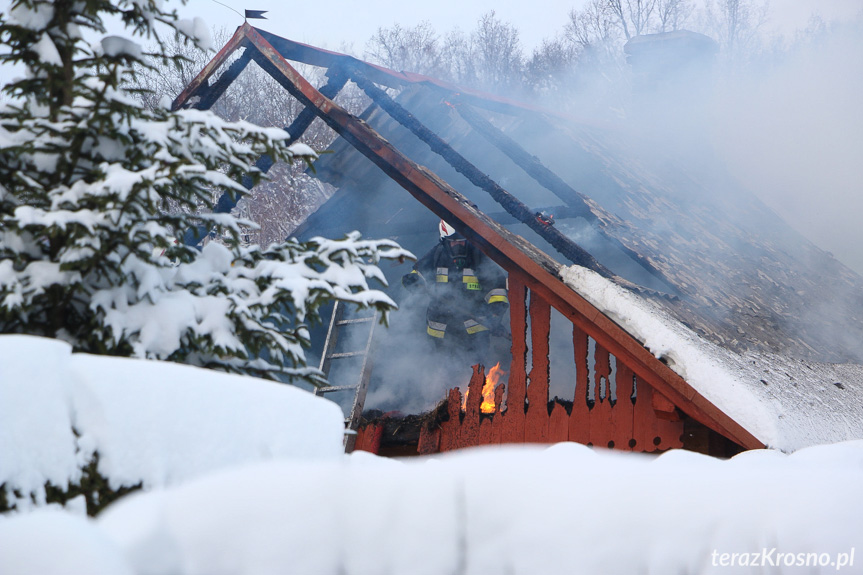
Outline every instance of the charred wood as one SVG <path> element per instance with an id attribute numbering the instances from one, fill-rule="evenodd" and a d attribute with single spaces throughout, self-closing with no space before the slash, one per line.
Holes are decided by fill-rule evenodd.
<path id="1" fill-rule="evenodd" d="M 483 173 L 436 134 L 367 78 L 359 70 L 355 69 L 350 72 L 351 78 L 367 95 L 392 117 L 428 145 L 431 150 L 441 156 L 457 171 L 462 174 L 473 184 L 487 193 L 512 216 L 532 229 L 572 263 L 588 268 L 608 278 L 614 278 L 614 274 L 599 262 L 589 253 L 554 227 L 538 221 L 535 212 Z"/>
<path id="2" fill-rule="evenodd" d="M 567 204 L 571 211 L 569 217 L 582 217 L 593 225 L 613 245 L 651 274 L 660 278 L 669 285 L 675 284 L 653 265 L 642 255 L 622 244 L 618 238 L 609 232 L 608 227 L 616 227 L 620 224 L 613 215 L 606 212 L 598 204 L 574 189 L 546 166 L 536 157 L 530 154 L 515 141 L 453 95 L 449 95 L 455 104 L 455 110 L 471 127 L 502 152 L 539 184 L 550 191 Z"/>
<path id="3" fill-rule="evenodd" d="M 201 110 L 209 110 L 243 71 L 251 61 L 251 55 L 249 50 L 245 50 L 241 56 L 231 64 L 212 86 L 202 88 L 199 93 L 200 100 L 191 107 Z"/>

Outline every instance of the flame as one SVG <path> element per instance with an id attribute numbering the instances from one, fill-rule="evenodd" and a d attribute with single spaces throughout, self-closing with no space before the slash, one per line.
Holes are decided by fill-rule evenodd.
<path id="1" fill-rule="evenodd" d="M 494 390 L 505 373 L 500 367 L 500 362 L 493 366 L 486 375 L 482 391 L 483 400 L 480 407 L 482 413 L 490 414 L 495 412 Z M 462 408 L 466 410 L 467 400 L 469 390 L 464 393 Z"/>

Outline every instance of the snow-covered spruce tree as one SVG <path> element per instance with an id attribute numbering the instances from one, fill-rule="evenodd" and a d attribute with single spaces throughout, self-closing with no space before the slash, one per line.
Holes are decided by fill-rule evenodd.
<path id="1" fill-rule="evenodd" d="M 356 233 L 341 241 L 316 239 L 304 244 L 293 240 L 264 249 L 243 247 L 237 242 L 240 222 L 230 215 L 208 213 L 215 193 L 244 190 L 237 182 L 263 152 L 282 160 L 314 153 L 302 144 L 287 145 L 285 131 L 223 121 L 210 113 L 197 111 L 146 110 L 127 92 L 134 79 L 134 66 L 165 56 L 145 53 L 140 45 L 175 34 L 200 44 L 203 23 L 179 20 L 175 12 L 162 9 L 162 0 L 14 0 L 6 13 L 0 15 L 0 62 L 24 65 L 26 77 L 2 87 L 9 102 L 0 109 L 0 333 L 32 334 L 66 340 L 77 350 L 92 353 L 160 359 L 273 378 L 298 378 L 318 383 L 317 371 L 305 365 L 303 348 L 308 342 L 307 322 L 318 320 L 318 306 L 335 298 L 387 311 L 395 306 L 385 294 L 369 287 L 368 279 L 385 280 L 376 265 L 380 259 L 410 256 L 391 241 L 362 241 Z M 201 250 L 173 243 L 185 230 L 201 226 L 229 239 L 224 245 L 213 241 Z M 128 32 L 126 37 L 107 35 L 102 21 L 109 16 L 122 18 Z M 92 45 L 84 38 L 102 38 Z"/>

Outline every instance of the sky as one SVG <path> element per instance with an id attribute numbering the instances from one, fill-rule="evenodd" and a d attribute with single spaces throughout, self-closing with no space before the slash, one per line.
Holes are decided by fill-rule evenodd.
<path id="1" fill-rule="evenodd" d="M 344 44 L 353 45 L 355 52 L 361 52 L 366 42 L 379 27 L 389 27 L 396 23 L 409 27 L 427 19 L 437 31 L 446 31 L 458 26 L 465 31 L 471 30 L 482 15 L 493 9 L 501 20 L 515 24 L 519 30 L 523 46 L 529 51 L 540 45 L 543 39 L 553 37 L 563 28 L 570 10 L 583 6 L 589 0 L 546 0 L 539 10 L 536 4 L 522 0 L 440 0 L 418 3 L 395 0 L 331 0 L 325 3 L 286 3 L 274 0 L 218 0 L 240 13 L 247 9 L 269 10 L 266 21 L 254 21 L 255 25 L 270 32 L 298 41 L 332 49 L 340 49 Z M 861 0 L 774 0 L 771 5 L 771 25 L 783 33 L 805 26 L 811 14 L 817 11 L 826 19 L 847 17 L 861 10 Z M 243 23 L 238 14 L 212 0 L 191 0 L 179 11 L 186 17 L 201 16 L 213 26 L 235 27 Z"/>

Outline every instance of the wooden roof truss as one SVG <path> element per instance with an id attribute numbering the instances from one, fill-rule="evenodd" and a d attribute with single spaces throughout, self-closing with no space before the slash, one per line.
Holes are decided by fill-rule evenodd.
<path id="1" fill-rule="evenodd" d="M 297 140 L 317 116 L 433 213 L 448 222 L 509 273 L 513 351 L 508 406 L 527 398 L 525 414 L 504 412 L 499 421 L 511 420 L 503 441 L 573 440 L 594 443 L 613 437 L 618 448 L 648 451 L 680 446 L 678 410 L 744 448 L 761 448 L 764 444 L 708 400 L 634 338 L 560 279 L 560 264 L 481 211 L 437 175 L 406 157 L 364 122 L 332 101 L 349 80 L 355 82 L 376 104 L 419 137 L 482 190 L 492 195 L 510 216 L 530 226 L 569 260 L 624 284 L 583 249 L 553 227 L 538 221 L 533 211 L 477 169 L 377 86 L 399 88 L 419 83 L 439 91 L 473 129 L 482 134 L 545 187 L 553 191 L 571 209 L 601 228 L 615 225 L 614 218 L 572 188 L 474 111 L 473 106 L 499 111 L 511 111 L 526 105 L 467 91 L 424 76 L 389 70 L 347 56 L 301 44 L 260 31 L 246 23 L 175 100 L 174 109 L 191 106 L 202 110 L 211 107 L 252 60 L 306 107 L 286 130 Z M 574 405 L 564 424 L 560 411 L 546 411 L 548 391 L 548 312 L 552 306 L 571 322 L 579 374 Z M 618 400 L 598 394 L 593 404 L 584 403 L 585 385 L 600 385 L 610 355 L 616 358 Z M 326 68 L 328 81 L 320 90 L 313 87 L 288 61 L 292 60 Z M 596 382 L 586 382 L 586 338 L 595 340 Z M 246 50 L 210 85 L 209 80 L 241 48 Z M 650 387 L 626 400 L 622 391 L 642 383 Z M 526 348 L 527 314 L 531 317 L 531 349 Z M 653 273 L 657 272 L 637 255 L 619 246 Z M 265 172 L 273 162 L 263 157 L 257 166 Z M 532 372 L 526 374 L 526 353 L 532 353 Z M 595 442 L 581 426 L 593 424 Z M 527 431 L 522 422 L 527 416 L 536 422 Z M 651 446 L 649 436 L 662 430 L 666 437 L 655 436 Z M 609 420 L 615 422 L 616 432 L 607 431 Z"/>

